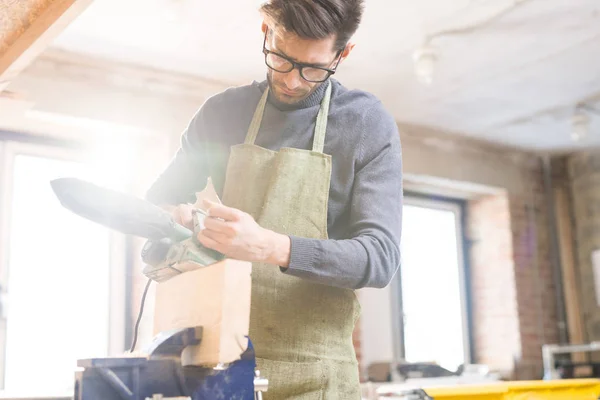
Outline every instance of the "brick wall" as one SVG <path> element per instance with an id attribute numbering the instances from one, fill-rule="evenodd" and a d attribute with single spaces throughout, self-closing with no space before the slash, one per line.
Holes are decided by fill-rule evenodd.
<path id="1" fill-rule="evenodd" d="M 544 193 L 541 165 L 522 169 L 524 176 L 528 181 L 528 190 L 479 198 L 469 203 L 469 234 L 472 241 L 471 260 L 475 361 L 489 365 L 510 379 L 540 379 L 542 375 L 541 346 L 547 343 L 558 343 L 557 317 L 552 265 L 551 261 L 547 206 Z"/>
<path id="2" fill-rule="evenodd" d="M 532 198 L 528 199 L 514 196 L 510 199 L 514 257 L 515 279 L 518 309 L 521 346 L 521 356 L 515 360 L 515 379 L 541 379 L 543 375 L 542 360 L 542 345 L 547 344 L 554 344 L 558 342 L 558 326 L 552 263 L 550 257 L 550 241 L 547 208 L 543 191 L 537 179 L 532 181 Z"/>
<path id="3" fill-rule="evenodd" d="M 469 220 L 468 233 L 471 243 L 471 268 L 474 354 L 476 362 L 486 364 L 506 376 L 511 376 L 514 368 L 514 359 L 521 353 L 520 332 L 518 322 L 518 312 L 512 240 L 511 222 L 508 198 L 505 194 L 485 197 L 469 202 L 468 207 Z"/>

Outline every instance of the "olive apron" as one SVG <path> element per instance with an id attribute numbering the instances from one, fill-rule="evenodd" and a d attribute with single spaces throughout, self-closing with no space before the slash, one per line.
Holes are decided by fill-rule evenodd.
<path id="1" fill-rule="evenodd" d="M 254 263 L 252 275 L 252 293 L 250 327 L 250 337 L 256 350 L 257 364 L 262 376 L 269 379 L 269 387 L 264 399 L 278 399 L 310 400 L 315 399 L 360 399 L 359 372 L 352 340 L 352 333 L 361 309 L 353 290 L 325 286 L 282 273 L 277 266 Z M 231 148 L 223 193 L 223 203 L 248 213 L 263 227 L 282 234 L 319 239 L 327 239 L 327 215 L 331 170 L 331 156 L 323 153 L 331 90 L 329 83 L 317 117 L 312 150 L 285 148 L 274 151 L 254 145 L 270 91 L 266 89 L 257 107 L 244 143 Z"/>

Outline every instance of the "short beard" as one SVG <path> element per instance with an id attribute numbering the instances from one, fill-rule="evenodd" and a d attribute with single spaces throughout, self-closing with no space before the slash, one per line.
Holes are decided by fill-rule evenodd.
<path id="1" fill-rule="evenodd" d="M 316 84 L 306 95 L 299 98 L 293 98 L 286 96 L 282 98 L 279 95 L 273 83 L 272 75 L 272 71 L 270 69 L 267 73 L 267 79 L 271 92 L 274 96 L 279 102 L 287 104 L 292 105 L 296 104 L 304 100 L 312 95 L 323 83 Z"/>

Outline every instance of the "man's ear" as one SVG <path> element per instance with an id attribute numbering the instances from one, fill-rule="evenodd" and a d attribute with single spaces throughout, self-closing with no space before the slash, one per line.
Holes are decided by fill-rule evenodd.
<path id="1" fill-rule="evenodd" d="M 349 42 L 344 49 L 341 56 L 340 63 L 344 61 L 350 54 L 354 48 L 355 47 L 355 43 Z"/>
<path id="2" fill-rule="evenodd" d="M 266 34 L 269 29 L 269 25 L 266 19 L 264 19 L 260 28 L 263 34 L 263 37 Z"/>

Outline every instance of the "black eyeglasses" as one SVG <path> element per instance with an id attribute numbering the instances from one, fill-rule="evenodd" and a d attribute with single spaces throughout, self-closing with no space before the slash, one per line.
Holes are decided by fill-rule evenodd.
<path id="1" fill-rule="evenodd" d="M 337 57 L 337 61 L 333 69 L 316 66 L 309 64 L 296 62 L 285 56 L 269 50 L 266 47 L 266 43 L 268 34 L 268 30 L 266 31 L 263 46 L 263 52 L 265 55 L 265 62 L 268 67 L 280 73 L 290 73 L 293 69 L 298 68 L 301 77 L 308 82 L 318 83 L 326 81 L 329 77 L 335 73 L 341 59 L 343 52 L 340 50 L 336 56 Z"/>

